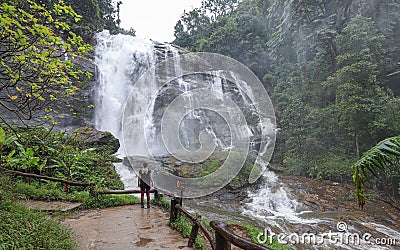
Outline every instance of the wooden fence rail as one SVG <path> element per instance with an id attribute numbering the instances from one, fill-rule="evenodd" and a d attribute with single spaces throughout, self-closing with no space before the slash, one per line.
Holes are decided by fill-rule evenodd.
<path id="1" fill-rule="evenodd" d="M 34 178 L 42 179 L 47 180 L 59 182 L 70 185 L 71 186 L 77 186 L 90 187 L 95 185 L 95 183 L 76 182 L 67 180 L 65 179 L 58 178 L 47 176 L 39 175 L 30 173 L 26 173 L 18 171 L 6 169 L 1 167 L 0 169 L 5 172 L 14 174 L 27 177 Z"/>
<path id="2" fill-rule="evenodd" d="M 191 233 L 189 239 L 188 246 L 192 248 L 194 244 L 199 231 L 200 230 L 201 230 L 203 234 L 207 239 L 210 242 L 212 249 L 215 249 L 215 239 L 212 234 L 207 228 L 201 220 L 201 216 L 195 216 L 191 214 L 180 205 L 176 205 L 176 210 L 180 211 L 182 213 L 191 220 L 193 224 L 192 227 Z"/>
<path id="3" fill-rule="evenodd" d="M 171 200 L 170 223 L 175 222 L 178 218 L 178 214 L 180 213 L 187 217 L 192 223 L 192 228 L 189 239 L 188 244 L 189 247 L 193 247 L 196 238 L 200 230 L 209 242 L 213 250 L 230 250 L 232 244 L 242 249 L 261 250 L 269 250 L 270 248 L 263 246 L 241 237 L 237 235 L 229 229 L 227 224 L 217 221 L 211 221 L 210 224 L 214 230 L 214 234 L 209 230 L 207 228 L 201 220 L 201 217 L 193 215 L 182 207 L 182 198 L 176 197 Z"/>

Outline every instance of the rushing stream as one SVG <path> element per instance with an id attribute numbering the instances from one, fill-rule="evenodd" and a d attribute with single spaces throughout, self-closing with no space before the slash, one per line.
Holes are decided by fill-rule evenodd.
<path id="1" fill-rule="evenodd" d="M 276 174 L 271 171 L 263 171 L 263 183 L 255 185 L 247 191 L 247 197 L 240 200 L 228 197 L 222 201 L 212 195 L 201 198 L 186 200 L 184 204 L 194 211 L 204 214 L 206 219 L 218 219 L 226 221 L 242 221 L 255 223 L 261 228 L 265 228 L 277 234 L 282 233 L 286 234 L 297 233 L 339 232 L 341 236 L 351 234 L 368 232 L 374 237 L 383 237 L 397 239 L 396 244 L 400 244 L 400 235 L 399 231 L 386 225 L 365 220 L 355 220 L 344 229 L 340 228 L 338 222 L 351 213 L 347 211 L 343 212 L 319 213 L 298 201 Z M 95 122 L 97 129 L 109 131 L 115 135 L 120 140 L 122 145 L 119 153 L 122 157 L 126 153 L 122 138 L 122 128 L 123 110 L 129 94 L 135 83 L 145 72 L 151 77 L 155 77 L 154 65 L 164 58 L 178 56 L 178 51 L 170 45 L 161 45 L 152 41 L 121 35 L 111 35 L 106 31 L 97 35 L 96 57 L 95 62 L 98 69 L 98 85 L 96 91 L 96 99 Z M 246 87 L 236 89 L 227 83 L 221 83 L 222 77 L 215 76 L 211 77 L 195 75 L 173 80 L 165 89 L 158 91 L 159 86 L 153 81 L 148 81 L 146 87 L 132 97 L 135 102 L 130 111 L 138 116 L 133 118 L 132 135 L 134 139 L 131 146 L 130 155 L 145 156 L 157 154 L 163 154 L 167 152 L 161 143 L 159 118 L 163 102 L 168 101 L 193 88 L 198 82 L 199 77 L 206 78 L 217 99 L 227 89 L 231 88 L 230 93 L 240 104 L 244 112 L 252 112 L 250 98 L 242 92 Z M 230 134 L 225 132 L 228 128 L 223 124 L 224 120 L 211 112 L 208 113 L 200 110 L 190 110 L 192 101 L 191 96 L 187 94 L 186 99 L 188 113 L 181 123 L 179 136 L 185 148 L 196 149 L 200 147 L 197 138 L 200 130 L 205 130 L 216 139 L 215 143 L 217 150 L 225 151 L 229 150 Z M 394 246 L 383 246 L 373 245 L 363 239 L 357 244 L 330 242 L 325 239 L 323 243 L 291 245 L 295 248 L 304 249 L 336 249 L 340 248 L 349 249 L 390 249 Z M 134 171 L 129 167 L 118 163 L 116 167 L 126 188 L 136 188 L 136 179 Z M 260 134 L 264 124 L 259 119 L 239 132 L 248 136 Z M 173 68 L 176 72 L 180 70 L 179 59 L 174 65 L 166 66 Z M 147 93 L 159 93 L 157 97 L 149 99 Z M 145 130 L 139 131 L 134 131 L 142 123 Z M 149 114 L 144 119 L 139 117 L 144 113 Z M 255 141 L 250 142 L 255 145 Z"/>

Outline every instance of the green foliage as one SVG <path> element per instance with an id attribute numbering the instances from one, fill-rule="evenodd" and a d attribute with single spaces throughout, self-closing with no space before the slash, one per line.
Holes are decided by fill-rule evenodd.
<path id="1" fill-rule="evenodd" d="M 318 179 L 326 179 L 334 181 L 343 182 L 350 182 L 352 171 L 348 168 L 351 164 L 356 158 L 344 154 L 338 155 L 328 154 L 326 155 L 319 155 L 320 158 L 317 158 L 311 161 L 309 159 L 305 159 L 293 156 L 287 156 L 284 160 L 284 168 L 282 169 L 285 173 L 293 175 L 299 175 L 313 178 Z"/>
<path id="2" fill-rule="evenodd" d="M 13 154 L 17 151 L 13 150 L 12 150 L 6 159 L 7 159 L 6 165 L 10 165 L 9 166 L 17 169 L 26 170 L 37 169 L 41 171 L 43 169 L 47 162 L 46 160 L 40 163 L 40 158 L 36 156 L 35 157 L 35 152 L 38 151 L 38 146 L 25 148 L 25 147 L 16 141 L 14 141 L 18 149 L 18 156 Z"/>
<path id="3" fill-rule="evenodd" d="M 343 182 L 348 182 L 352 179 L 350 177 L 352 173 L 349 167 L 354 160 L 354 158 L 344 155 L 328 155 L 324 160 L 320 160 L 310 167 L 310 171 L 307 171 L 310 177 L 318 179 L 326 179 L 334 181 Z"/>
<path id="4" fill-rule="evenodd" d="M 212 173 L 217 170 L 220 166 L 221 164 L 220 159 L 213 159 L 209 164 L 205 165 L 203 165 L 202 170 L 202 175 L 204 176 Z"/>
<path id="5" fill-rule="evenodd" d="M 163 199 L 157 200 L 153 199 L 152 201 L 152 205 L 153 204 L 158 206 L 169 210 L 171 205 L 170 203 L 171 202 L 167 200 L 162 198 Z"/>
<path id="6" fill-rule="evenodd" d="M 18 122 L 28 126 L 44 123 L 44 120 L 56 124 L 52 107 L 56 107 L 55 103 L 60 105 L 66 103 L 66 98 L 76 93 L 78 89 L 73 82 L 90 75 L 77 68 L 71 60 L 67 59 L 85 55 L 92 47 L 88 44 L 84 43 L 81 37 L 72 32 L 68 24 L 60 20 L 67 15 L 77 21 L 81 18 L 70 6 L 64 5 L 62 1 L 56 2 L 48 9 L 42 4 L 32 0 L 22 1 L 12 1 L 6 0 L 0 6 L 0 46 L 2 50 L 2 55 L 0 59 L 0 100 L 2 109 L 0 117 L 1 122 Z"/>
<path id="7" fill-rule="evenodd" d="M 131 195 L 123 195 L 117 194 L 119 195 L 101 195 L 98 197 L 88 196 L 90 195 L 84 196 L 84 202 L 82 206 L 84 208 L 103 208 L 119 206 L 127 205 L 140 204 L 140 200 L 138 197 Z"/>
<path id="8" fill-rule="evenodd" d="M 64 133 L 58 132 L 52 132 L 45 128 L 38 127 L 34 129 L 22 130 L 15 129 L 17 134 L 6 138 L 3 150 L 3 167 L 11 169 L 23 169 L 27 172 L 68 179 L 75 181 L 96 183 L 95 189 L 123 189 L 123 185 L 118 175 L 114 170 L 111 162 L 114 158 L 106 152 L 101 151 L 91 148 L 86 148 L 85 144 L 70 136 Z M 42 180 L 39 181 L 33 180 L 29 184 L 17 179 L 13 185 L 16 191 L 16 196 L 23 199 L 50 200 L 62 200 L 73 201 L 83 203 L 82 207 L 104 207 L 140 203 L 136 197 L 123 195 L 115 196 L 101 196 L 95 197 L 88 192 L 84 187 L 71 187 L 66 190 L 64 184 Z"/>
<path id="9" fill-rule="evenodd" d="M 94 43 L 94 34 L 105 29 L 110 31 L 111 35 L 112 34 L 122 33 L 130 35 L 135 36 L 135 31 L 132 27 L 128 30 L 125 30 L 119 27 L 120 22 L 119 17 L 120 5 L 124 6 L 121 1 L 116 2 L 116 5 L 114 5 L 112 0 L 65 0 L 65 4 L 72 6 L 76 11 L 82 18 L 79 22 L 74 22 L 74 20 L 70 18 L 66 18 L 66 22 L 71 26 L 71 30 L 82 37 L 86 41 L 92 44 Z"/>
<path id="10" fill-rule="evenodd" d="M 258 227 L 250 225 L 246 223 L 231 223 L 234 225 L 238 225 L 246 229 L 249 236 L 253 242 L 259 243 L 257 238 L 260 233 L 263 233 L 263 231 L 258 228 Z M 267 239 L 267 242 L 263 244 L 265 246 L 271 249 L 276 250 L 288 250 L 293 249 L 285 245 L 278 243 L 276 239 L 273 238 L 272 241 L 272 245 Z"/>
<path id="11" fill-rule="evenodd" d="M 187 238 L 190 236 L 191 228 L 191 223 L 189 219 L 186 216 L 179 214 L 177 219 L 176 221 L 171 223 L 172 228 L 176 229 L 177 231 L 181 232 L 182 236 L 186 238 Z"/>
<path id="12" fill-rule="evenodd" d="M 63 191 L 58 183 L 52 182 L 43 182 L 33 181 L 29 184 L 18 180 L 13 183 L 15 190 L 16 198 L 21 199 L 25 199 L 40 200 L 49 201 L 66 200 L 66 195 Z"/>
<path id="13" fill-rule="evenodd" d="M 284 164 L 287 172 L 321 178 L 337 180 L 348 180 L 343 175 L 348 174 L 348 169 L 344 167 L 382 139 L 399 134 L 400 92 L 399 83 L 400 41 L 400 3 L 396 1 L 352 1 L 348 0 L 329 2 L 319 0 L 307 1 L 271 1 L 245 0 L 233 5 L 226 12 L 206 7 L 213 5 L 206 1 L 200 8 L 184 13 L 175 26 L 175 44 L 193 51 L 201 51 L 221 53 L 234 58 L 245 64 L 260 78 L 272 97 L 280 131 L 278 135 L 273 160 L 277 163 Z M 382 186 L 399 184 L 395 171 L 386 169 L 382 174 L 385 178 L 381 178 Z M 228 7 L 229 1 L 217 2 Z M 400 188 L 392 186 L 396 191 Z"/>
<path id="14" fill-rule="evenodd" d="M 2 148 L 4 145 L 6 137 L 5 130 L 4 132 L 3 128 L 0 127 L 0 150 L 1 152 Z"/>
<path id="15" fill-rule="evenodd" d="M 55 182 L 45 181 L 33 181 L 29 184 L 22 181 L 17 181 L 12 184 L 14 188 L 14 194 L 15 198 L 22 199 L 26 199 L 50 201 L 63 201 L 78 202 L 83 204 L 79 208 L 102 208 L 118 206 L 124 205 L 139 204 L 141 200 L 137 197 L 132 195 L 100 195 L 96 196 L 92 194 L 88 191 L 74 191 L 69 193 L 65 193 L 62 189 L 61 185 Z"/>
<path id="16" fill-rule="evenodd" d="M 77 247 L 77 242 L 74 242 L 72 230 L 66 228 L 58 222 L 47 219 L 45 214 L 36 213 L 20 205 L 17 205 L 11 202 L 0 202 L 0 249 L 73 249 Z"/>
<path id="17" fill-rule="evenodd" d="M 365 200 L 366 198 L 363 191 L 365 185 L 364 180 L 370 180 L 369 174 L 378 177 L 378 170 L 384 171 L 389 166 L 395 163 L 395 160 L 400 157 L 400 136 L 388 138 L 380 142 L 369 150 L 356 162 L 352 166 L 354 172 L 353 175 L 353 180 L 356 186 L 356 196 L 361 207 L 365 204 Z M 394 172 L 398 174 L 400 165 L 398 161 L 396 161 L 396 169 L 398 169 Z M 399 180 L 397 175 L 397 184 Z"/>
<path id="18" fill-rule="evenodd" d="M 2 127 L 0 127 L 0 166 L 2 163 L 2 149 L 5 143 L 6 137 L 5 131 L 4 131 Z"/>
<path id="19" fill-rule="evenodd" d="M 52 132 L 47 129 L 39 126 L 38 128 L 18 131 L 15 127 L 17 134 L 6 138 L 6 142 L 3 149 L 3 161 L 4 167 L 17 170 L 22 169 L 32 173 L 40 174 L 82 182 L 92 182 L 97 184 L 96 188 L 119 189 L 123 188 L 123 185 L 119 178 L 118 174 L 114 171 L 112 163 L 115 159 L 107 150 L 100 150 L 92 148 L 87 148 L 86 144 L 67 134 L 60 132 Z M 83 187 L 71 187 L 69 191 L 82 191 Z M 11 132 L 6 134 L 12 135 Z"/>
<path id="20" fill-rule="evenodd" d="M 185 215 L 179 214 L 177 219 L 176 221 L 171 223 L 170 226 L 180 232 L 184 238 L 189 238 L 191 231 L 192 227 L 191 222 Z M 207 249 L 206 245 L 203 240 L 198 236 L 197 235 L 194 246 L 197 249 Z"/>
<path id="21" fill-rule="evenodd" d="M 3 175 L 0 178 L 0 249 L 75 249 L 77 246 L 72 230 L 49 218 L 43 213 L 28 209 L 21 205 L 15 203 L 16 191 L 10 180 Z"/>

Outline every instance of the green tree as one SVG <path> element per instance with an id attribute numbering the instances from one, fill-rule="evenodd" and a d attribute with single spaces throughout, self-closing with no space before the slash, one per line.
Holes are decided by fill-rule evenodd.
<path id="1" fill-rule="evenodd" d="M 65 4 L 73 7 L 76 11 L 82 18 L 77 22 L 74 21 L 73 18 L 67 18 L 66 21 L 71 27 L 71 30 L 75 33 L 81 36 L 84 40 L 89 42 L 93 42 L 94 37 L 94 33 L 100 30 L 102 26 L 102 14 L 99 5 L 99 1 L 95 0 L 83 0 L 79 1 L 73 0 L 65 0 Z"/>
<path id="2" fill-rule="evenodd" d="M 3 1 L 0 8 L 0 120 L 7 124 L 16 124 L 30 126 L 49 122 L 56 123 L 52 107 L 65 102 L 66 98 L 76 93 L 78 89 L 73 83 L 82 77 L 91 75 L 77 68 L 70 59 L 84 55 L 91 49 L 90 45 L 84 43 L 83 39 L 70 30 L 70 26 L 59 19 L 65 16 L 72 16 L 77 22 L 81 17 L 69 6 L 64 5 L 62 1 L 55 3 L 50 11 L 43 5 L 32 0 L 22 1 L 15 1 Z"/>
<path id="3" fill-rule="evenodd" d="M 382 139 L 400 134 L 400 104 L 399 100 L 400 60 L 400 2 L 395 0 L 372 1 L 366 0 L 307 0 L 276 0 L 272 1 L 252 0 L 244 0 L 225 12 L 220 10 L 220 5 L 230 1 L 203 1 L 203 5 L 193 13 L 184 15 L 175 26 L 175 43 L 190 50 L 220 53 L 235 58 L 250 68 L 262 81 L 272 97 L 277 117 L 278 126 L 282 129 L 278 135 L 274 159 L 287 166 L 298 169 L 292 173 L 299 173 L 307 176 L 314 173 L 324 173 L 336 166 L 332 173 L 341 178 L 340 174 L 345 162 L 358 159 L 361 154 Z M 385 172 L 383 182 L 390 182 L 389 173 Z"/>
<path id="4" fill-rule="evenodd" d="M 339 69 L 330 77 L 328 77 L 326 84 L 332 88 L 335 94 L 335 106 L 338 116 L 338 125 L 342 127 L 346 132 L 348 137 L 352 138 L 355 148 L 354 153 L 359 156 L 361 151 L 366 149 L 368 143 L 362 144 L 361 140 L 369 137 L 367 135 L 376 134 L 375 130 L 379 129 L 377 125 L 380 116 L 384 114 L 384 104 L 387 95 L 377 79 L 378 72 L 377 69 L 382 51 L 382 41 L 383 37 L 374 29 L 374 24 L 370 19 L 363 17 L 355 17 L 350 21 L 337 38 L 337 43 L 338 51 L 337 60 Z"/>

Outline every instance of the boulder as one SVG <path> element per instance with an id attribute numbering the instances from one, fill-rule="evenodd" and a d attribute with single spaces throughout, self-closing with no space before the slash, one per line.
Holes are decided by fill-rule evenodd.
<path id="1" fill-rule="evenodd" d="M 110 133 L 111 132 L 100 131 L 90 126 L 82 127 L 77 129 L 73 132 L 71 136 L 75 139 L 80 141 L 84 143 L 87 147 L 91 147 L 96 148 L 102 151 L 105 151 L 110 154 L 115 154 L 118 150 L 120 146 L 119 140 Z"/>

